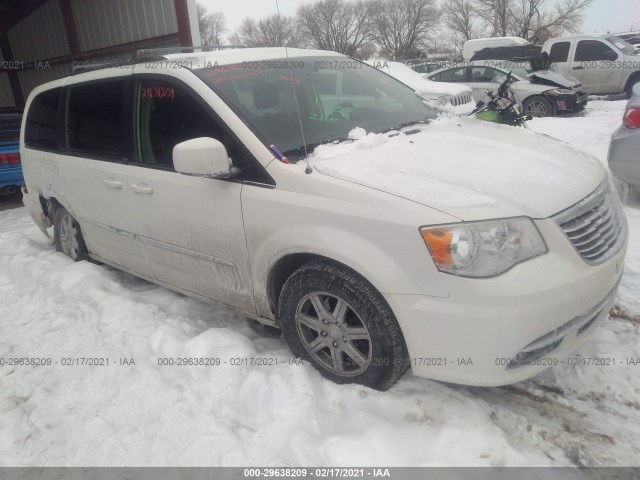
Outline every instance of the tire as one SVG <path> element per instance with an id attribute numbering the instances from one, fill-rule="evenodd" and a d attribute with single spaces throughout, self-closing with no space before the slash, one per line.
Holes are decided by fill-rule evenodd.
<path id="1" fill-rule="evenodd" d="M 387 303 L 371 284 L 350 269 L 325 261 L 318 260 L 305 265 L 293 273 L 284 284 L 279 300 L 279 316 L 284 337 L 293 353 L 298 357 L 308 361 L 325 377 L 339 384 L 355 383 L 365 385 L 378 390 L 388 390 L 402 375 L 408 367 L 408 354 L 400 326 Z"/>
<path id="2" fill-rule="evenodd" d="M 88 252 L 78 223 L 63 206 L 58 205 L 54 213 L 54 243 L 57 251 L 64 254 L 76 262 L 89 259 Z"/>
<path id="3" fill-rule="evenodd" d="M 524 114 L 530 114 L 534 117 L 549 117 L 554 115 L 553 106 L 549 100 L 542 96 L 536 95 L 537 96 L 530 97 L 525 100 L 522 105 L 522 109 Z"/>

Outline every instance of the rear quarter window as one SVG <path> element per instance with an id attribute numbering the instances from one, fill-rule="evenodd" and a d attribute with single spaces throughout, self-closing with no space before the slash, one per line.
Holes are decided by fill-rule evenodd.
<path id="1" fill-rule="evenodd" d="M 27 147 L 46 150 L 58 151 L 58 117 L 61 88 L 56 88 L 38 94 L 33 100 L 27 113 L 27 118 L 25 124 L 25 144 Z"/>

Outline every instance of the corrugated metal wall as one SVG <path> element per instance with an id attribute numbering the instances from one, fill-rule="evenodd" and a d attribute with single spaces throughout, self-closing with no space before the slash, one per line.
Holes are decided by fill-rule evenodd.
<path id="1" fill-rule="evenodd" d="M 23 93 L 26 99 L 31 90 L 37 86 L 50 81 L 69 75 L 71 69 L 71 65 L 67 63 L 55 65 L 46 68 L 41 68 L 24 70 L 17 72 Z"/>
<path id="2" fill-rule="evenodd" d="M 73 0 L 71 5 L 78 33 L 80 47 L 83 52 L 178 32 L 178 28 L 175 8 L 173 0 Z"/>
<path id="3" fill-rule="evenodd" d="M 0 107 L 14 107 L 15 105 L 8 77 L 8 74 L 4 72 L 0 72 Z M 0 61 L 5 60 L 0 50 Z"/>
<path id="4" fill-rule="evenodd" d="M 81 54 L 95 50 L 178 33 L 177 15 L 174 0 L 71 0 L 71 9 L 76 28 Z M 60 0 L 50 0 L 11 28 L 7 32 L 14 59 L 25 64 L 35 61 L 37 67 L 18 71 L 18 77 L 25 100 L 33 88 L 41 84 L 70 74 L 72 70 L 72 61 L 48 65 L 41 61 L 58 57 L 70 57 L 71 53 L 67 36 Z M 7 73 L 0 71 L 0 107 L 15 107 L 13 96 Z M 133 52 L 127 52 L 91 57 L 90 63 L 124 62 L 130 59 Z M 165 39 L 158 46 L 179 46 L 179 41 Z"/>
<path id="5" fill-rule="evenodd" d="M 20 22 L 7 31 L 14 59 L 27 63 L 35 60 L 53 58 L 70 54 L 63 19 L 58 0 L 50 0 Z"/>

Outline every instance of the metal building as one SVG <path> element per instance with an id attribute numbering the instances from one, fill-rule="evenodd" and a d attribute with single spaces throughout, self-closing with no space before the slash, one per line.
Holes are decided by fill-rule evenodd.
<path id="1" fill-rule="evenodd" d="M 70 74 L 74 65 L 86 65 L 109 62 L 126 62 L 137 49 L 146 48 L 199 45 L 199 34 L 195 0 L 0 0 L 0 112 L 22 111 L 29 92 L 37 85 Z"/>

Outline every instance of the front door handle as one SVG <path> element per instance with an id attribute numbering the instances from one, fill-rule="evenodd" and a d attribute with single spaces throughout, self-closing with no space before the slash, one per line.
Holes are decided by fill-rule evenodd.
<path id="1" fill-rule="evenodd" d="M 573 70 L 581 70 L 585 68 L 582 66 L 575 66 L 577 67 L 572 67 Z"/>
<path id="2" fill-rule="evenodd" d="M 108 188 L 115 189 L 122 189 L 124 185 L 120 182 L 116 180 L 109 178 L 111 179 L 107 179 L 103 180 L 103 184 Z"/>
<path id="3" fill-rule="evenodd" d="M 153 188 L 149 187 L 148 185 L 144 183 L 139 183 L 141 184 L 134 184 L 130 186 L 132 190 L 136 193 L 145 194 L 150 195 L 148 194 L 153 194 Z"/>

